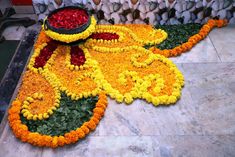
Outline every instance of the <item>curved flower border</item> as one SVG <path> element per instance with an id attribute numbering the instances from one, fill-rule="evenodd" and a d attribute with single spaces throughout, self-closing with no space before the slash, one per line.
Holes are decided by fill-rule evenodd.
<path id="1" fill-rule="evenodd" d="M 161 50 L 155 47 L 151 47 L 149 50 L 153 52 L 153 53 L 160 54 L 166 57 L 169 57 L 181 55 L 183 53 L 188 51 L 192 49 L 193 45 L 194 46 L 206 37 L 209 33 L 214 27 L 219 27 L 219 28 L 227 25 L 227 20 L 218 20 L 210 19 L 200 30 L 198 34 L 191 36 L 188 40 L 188 41 L 172 49 L 169 49 Z"/>
<path id="2" fill-rule="evenodd" d="M 46 72 L 46 71 L 41 68 L 37 69 L 36 68 L 32 68 L 31 70 L 33 73 L 37 73 L 41 74 L 46 81 L 51 85 L 54 91 L 55 97 L 54 105 L 47 110 L 46 112 L 42 113 L 35 114 L 31 113 L 30 108 L 29 110 L 29 105 L 35 101 L 36 100 L 42 100 L 43 98 L 43 94 L 37 92 L 30 96 L 27 96 L 25 100 L 24 100 L 22 105 L 21 108 L 22 109 L 21 112 L 26 119 L 27 117 L 27 120 L 40 120 L 49 118 L 53 113 L 60 105 L 60 101 L 61 97 L 60 91 L 55 81 L 56 80 L 51 79 L 51 74 Z"/>
<path id="3" fill-rule="evenodd" d="M 29 105 L 35 101 L 36 100 L 41 100 L 43 99 L 43 95 L 39 93 L 35 93 L 31 96 L 33 97 L 26 97 L 26 100 L 23 101 L 23 105 L 21 107 L 21 114 L 22 112 L 23 116 L 27 118 L 27 120 L 40 120 L 49 118 L 49 115 L 52 115 L 54 110 L 58 109 L 55 107 L 59 107 L 60 100 L 61 96 L 60 98 L 60 93 L 59 91 L 54 89 L 55 91 L 55 102 L 54 106 L 48 109 L 47 112 L 38 114 L 32 114 L 29 108 Z"/>
<path id="4" fill-rule="evenodd" d="M 96 21 L 94 17 L 92 15 L 91 19 L 91 23 L 87 29 L 83 32 L 82 33 L 67 35 L 69 34 L 60 34 L 56 32 L 54 32 L 50 30 L 46 30 L 44 29 L 44 25 L 42 25 L 42 28 L 48 36 L 55 40 L 63 42 L 70 43 L 81 39 L 85 39 L 89 36 L 95 31 Z"/>
<path id="5" fill-rule="evenodd" d="M 90 120 L 86 122 L 80 127 L 76 129 L 64 134 L 64 136 L 57 136 L 43 135 L 36 132 L 31 132 L 29 131 L 27 126 L 21 122 L 20 117 L 21 104 L 20 102 L 16 100 L 13 102 L 11 107 L 8 112 L 9 113 L 8 120 L 13 132 L 15 136 L 21 140 L 22 142 L 26 142 L 36 146 L 45 147 L 50 147 L 55 148 L 59 146 L 63 146 L 69 144 L 74 143 L 83 138 L 92 131 L 96 128 L 99 122 L 103 116 L 106 108 L 107 106 L 107 98 L 105 93 L 101 92 L 99 95 L 99 99 L 93 111 L 93 115 L 90 119 Z"/>

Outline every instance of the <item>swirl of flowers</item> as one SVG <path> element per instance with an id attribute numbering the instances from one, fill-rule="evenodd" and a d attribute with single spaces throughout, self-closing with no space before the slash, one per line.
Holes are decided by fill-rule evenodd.
<path id="1" fill-rule="evenodd" d="M 53 136 L 40 134 L 36 132 L 30 132 L 25 124 L 22 124 L 20 117 L 21 107 L 22 105 L 20 101 L 16 100 L 13 102 L 11 107 L 8 112 L 9 114 L 8 118 L 9 124 L 15 136 L 24 142 L 27 142 L 33 145 L 39 146 L 42 147 L 50 147 L 55 148 L 59 146 L 63 146 L 69 144 L 74 143 L 81 139 L 85 137 L 89 132 L 94 130 L 102 117 L 107 106 L 107 98 L 105 93 L 101 92 L 99 95 L 99 99 L 93 111 L 93 115 L 90 119 L 90 120 L 86 122 L 80 127 L 75 130 L 73 130 L 60 136 Z"/>

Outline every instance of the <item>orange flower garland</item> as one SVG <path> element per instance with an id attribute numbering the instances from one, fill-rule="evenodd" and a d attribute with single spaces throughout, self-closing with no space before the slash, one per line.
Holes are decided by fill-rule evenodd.
<path id="1" fill-rule="evenodd" d="M 84 123 L 81 127 L 64 134 L 64 136 L 55 136 L 43 135 L 36 132 L 31 132 L 29 131 L 27 126 L 21 122 L 20 117 L 21 105 L 22 105 L 20 101 L 16 100 L 13 102 L 11 107 L 8 112 L 9 114 L 8 118 L 9 124 L 15 136 L 21 140 L 23 142 L 27 142 L 33 145 L 42 147 L 50 147 L 55 148 L 59 146 L 65 146 L 63 145 L 74 143 L 83 138 L 89 133 L 94 130 L 104 114 L 104 112 L 107 106 L 107 98 L 105 93 L 101 92 L 99 95 L 99 99 L 93 111 L 93 115 L 89 121 Z"/>
<path id="2" fill-rule="evenodd" d="M 210 19 L 201 29 L 198 34 L 194 35 L 193 36 L 189 38 L 187 42 L 180 45 L 172 49 L 169 49 L 161 50 L 155 47 L 151 47 L 149 50 L 153 52 L 153 53 L 160 54 L 166 57 L 170 57 L 177 56 L 185 52 L 190 50 L 194 46 L 208 35 L 211 30 L 215 27 L 219 27 L 219 28 L 227 25 L 227 20 L 218 20 Z"/>

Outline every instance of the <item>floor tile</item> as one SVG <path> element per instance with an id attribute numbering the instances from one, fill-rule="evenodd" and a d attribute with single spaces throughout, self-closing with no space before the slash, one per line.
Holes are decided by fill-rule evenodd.
<path id="1" fill-rule="evenodd" d="M 3 132 L 0 137 L 0 156 L 9 157 L 41 157 L 42 149 L 43 148 L 33 146 L 29 144 L 25 143 L 23 143 L 15 137 L 10 129 L 9 125 L 7 124 Z"/>
<path id="2" fill-rule="evenodd" d="M 209 35 L 213 43 L 213 44 L 217 51 L 222 62 L 234 62 L 235 60 L 235 52 L 234 54 L 235 47 L 235 26 L 228 26 L 226 27 L 212 30 L 212 31 Z"/>
<path id="3" fill-rule="evenodd" d="M 195 106 L 195 124 L 202 126 L 204 135 L 212 135 L 231 134 L 235 135 L 235 122 L 234 118 L 235 112 L 235 108 L 234 104 L 235 100 L 235 63 L 222 63 L 212 64 L 209 63 L 205 64 L 183 64 L 179 66 L 182 71 L 186 79 L 185 86 L 189 91 L 193 101 L 189 105 Z"/>
<path id="4" fill-rule="evenodd" d="M 179 136 L 175 135 L 177 136 L 152 136 L 153 144 L 154 157 L 223 157 L 233 157 L 235 153 L 235 136 L 196 136 L 198 135 L 190 136 Z"/>
<path id="5" fill-rule="evenodd" d="M 87 137 L 86 139 L 79 142 L 73 145 L 53 150 L 54 149 L 44 149 L 42 155 L 42 157 L 85 157 L 83 156 L 90 157 L 143 157 L 151 157 L 153 156 L 153 152 L 152 143 L 151 137 L 141 136 L 102 136 L 98 137 Z"/>

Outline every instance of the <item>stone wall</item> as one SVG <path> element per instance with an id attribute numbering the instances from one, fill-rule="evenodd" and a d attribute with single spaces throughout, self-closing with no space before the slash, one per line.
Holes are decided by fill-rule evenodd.
<path id="1" fill-rule="evenodd" d="M 112 24 L 117 23 L 136 23 L 159 24 L 163 25 L 164 24 L 194 23 L 204 23 L 211 18 L 215 18 L 228 19 L 230 24 L 235 24 L 235 0 L 33 0 L 33 3 L 35 10 L 39 17 L 39 20 L 42 20 L 48 13 L 56 8 L 67 6 L 82 4 L 92 12 L 95 16 L 99 23 L 103 24 L 110 23 Z"/>

